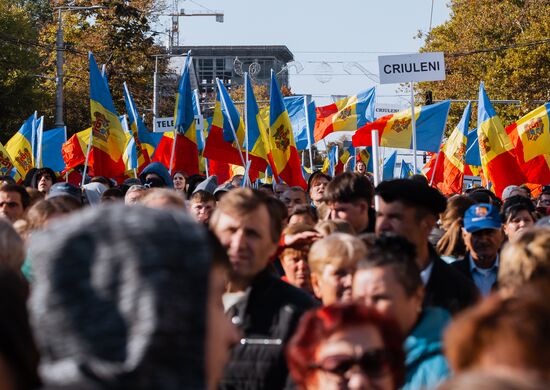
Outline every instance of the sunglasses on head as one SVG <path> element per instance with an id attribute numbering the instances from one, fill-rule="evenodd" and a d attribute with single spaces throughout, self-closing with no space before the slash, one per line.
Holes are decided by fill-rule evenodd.
<path id="1" fill-rule="evenodd" d="M 311 369 L 319 369 L 343 377 L 349 372 L 351 368 L 357 365 L 368 377 L 374 378 L 383 376 L 387 371 L 389 364 L 389 357 L 387 352 L 382 349 L 367 351 L 358 357 L 347 355 L 335 355 L 324 358 L 321 362 L 310 366 Z"/>

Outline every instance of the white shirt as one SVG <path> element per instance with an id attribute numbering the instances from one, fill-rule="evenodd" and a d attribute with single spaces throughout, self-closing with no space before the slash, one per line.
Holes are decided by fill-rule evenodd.
<path id="1" fill-rule="evenodd" d="M 420 275 L 423 282 L 424 286 L 426 286 L 430 278 L 433 268 L 434 262 L 432 261 L 425 269 L 421 271 Z"/>
<path id="2" fill-rule="evenodd" d="M 492 287 L 497 279 L 498 270 L 499 262 L 499 258 L 498 253 L 494 263 L 492 267 L 488 268 L 478 268 L 471 255 L 469 257 L 470 271 L 475 284 L 481 293 L 484 297 L 490 294 Z"/>

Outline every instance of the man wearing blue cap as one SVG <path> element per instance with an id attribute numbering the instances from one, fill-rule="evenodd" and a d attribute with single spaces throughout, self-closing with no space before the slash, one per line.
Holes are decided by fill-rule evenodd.
<path id="1" fill-rule="evenodd" d="M 498 209 L 493 205 L 485 203 L 480 203 L 472 206 L 466 210 L 464 217 L 464 226 L 462 233 L 467 252 L 463 260 L 451 264 L 458 270 L 471 279 L 479 290 L 482 296 L 489 295 L 497 280 L 499 261 L 499 253 L 503 240 L 502 223 Z"/>

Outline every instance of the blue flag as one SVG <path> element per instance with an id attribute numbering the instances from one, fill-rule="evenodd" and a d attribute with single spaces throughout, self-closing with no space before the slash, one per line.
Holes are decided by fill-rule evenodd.
<path id="1" fill-rule="evenodd" d="M 386 158 L 384 163 L 383 170 L 383 180 L 390 180 L 394 178 L 394 172 L 396 163 L 397 151 L 394 151 L 390 156 Z"/>

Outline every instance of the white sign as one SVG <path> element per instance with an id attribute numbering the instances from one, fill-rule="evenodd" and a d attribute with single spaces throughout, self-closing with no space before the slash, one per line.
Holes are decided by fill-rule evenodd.
<path id="1" fill-rule="evenodd" d="M 164 132 L 173 131 L 174 129 L 174 118 L 172 117 L 161 117 L 159 118 L 154 118 L 153 131 L 154 132 Z"/>
<path id="2" fill-rule="evenodd" d="M 444 56 L 443 52 L 432 52 L 430 53 L 423 53 L 402 55 L 382 56 L 378 56 L 379 66 L 379 75 L 381 84 L 385 84 L 409 82 L 434 81 L 445 80 L 445 69 Z"/>
<path id="3" fill-rule="evenodd" d="M 162 117 L 156 118 L 154 120 L 153 132 L 166 132 L 174 130 L 174 121 L 173 117 Z M 201 115 L 195 116 L 196 126 L 196 130 L 204 130 L 204 117 Z"/>
<path id="4" fill-rule="evenodd" d="M 401 106 L 394 104 L 389 104 L 377 103 L 375 106 L 374 116 L 376 120 L 377 119 L 379 118 L 387 115 L 396 113 L 402 110 Z"/>

